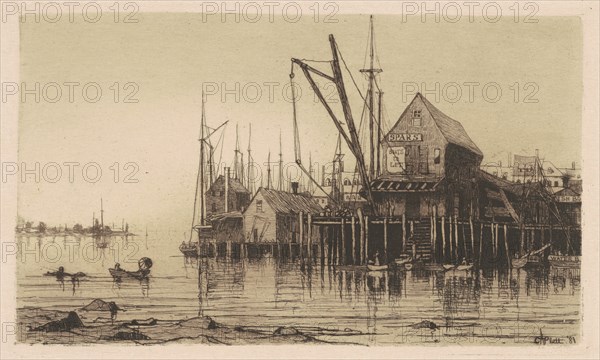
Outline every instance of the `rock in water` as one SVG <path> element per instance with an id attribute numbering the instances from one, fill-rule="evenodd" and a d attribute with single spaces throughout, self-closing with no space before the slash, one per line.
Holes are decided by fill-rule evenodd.
<path id="1" fill-rule="evenodd" d="M 83 307 L 82 310 L 89 311 L 111 311 L 122 310 L 117 306 L 115 302 L 107 302 L 101 299 L 95 299 L 89 304 Z"/>
<path id="2" fill-rule="evenodd" d="M 84 326 L 82 322 L 77 313 L 71 311 L 66 318 L 50 322 L 36 328 L 31 329 L 31 331 L 59 332 L 60 331 L 69 331 L 72 329 L 82 327 Z"/>
<path id="3" fill-rule="evenodd" d="M 273 333 L 273 335 L 300 335 L 301 333 L 296 328 L 292 327 L 287 327 L 281 326 L 283 327 L 278 327 Z"/>
<path id="4" fill-rule="evenodd" d="M 181 326 L 198 328 L 211 330 L 217 328 L 217 325 L 215 321 L 211 318 L 207 316 L 203 317 L 196 317 L 183 321 L 179 323 Z"/>
<path id="5" fill-rule="evenodd" d="M 433 322 L 428 320 L 424 320 L 420 322 L 412 325 L 410 326 L 414 329 L 428 329 L 435 330 L 439 327 Z"/>

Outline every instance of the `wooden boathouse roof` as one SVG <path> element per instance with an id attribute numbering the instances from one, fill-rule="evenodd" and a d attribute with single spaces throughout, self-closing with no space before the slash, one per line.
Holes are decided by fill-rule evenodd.
<path id="1" fill-rule="evenodd" d="M 306 213 L 318 213 L 322 211 L 322 208 L 317 201 L 307 194 L 298 194 L 270 189 L 263 188 L 259 188 L 256 194 L 260 193 L 272 209 L 277 213 L 297 213 L 301 212 Z"/>

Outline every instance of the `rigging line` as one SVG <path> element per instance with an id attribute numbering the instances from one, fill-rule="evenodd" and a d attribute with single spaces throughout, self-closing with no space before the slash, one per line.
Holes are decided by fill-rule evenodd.
<path id="1" fill-rule="evenodd" d="M 293 61 L 291 65 L 290 78 L 290 84 L 292 91 L 293 116 L 294 132 L 294 147 L 295 161 L 298 166 L 308 177 L 333 203 L 337 204 L 337 201 L 329 194 L 322 187 L 305 168 L 302 163 L 301 158 L 299 135 L 297 120 L 296 101 L 296 97 L 293 79 L 295 78 L 294 69 L 294 64 Z"/>
<path id="2" fill-rule="evenodd" d="M 304 59 L 299 59 L 300 61 L 307 62 L 324 63 L 330 63 L 333 61 L 329 60 L 316 60 L 308 59 L 302 58 Z"/>
<path id="3" fill-rule="evenodd" d="M 366 98 L 364 97 L 359 89 L 355 80 L 347 65 L 341 52 L 338 47 L 337 42 L 335 45 L 337 50 L 346 70 L 348 73 L 356 89 L 363 100 L 363 101 L 365 105 L 369 110 L 369 111 L 373 117 L 374 115 L 372 109 L 368 106 Z M 386 139 L 385 134 L 382 133 L 382 137 L 387 145 L 390 146 L 390 142 Z M 400 160 L 395 152 L 393 152 L 393 155 L 396 161 L 400 163 L 399 159 Z M 381 128 L 378 124 L 378 131 L 381 132 Z"/>

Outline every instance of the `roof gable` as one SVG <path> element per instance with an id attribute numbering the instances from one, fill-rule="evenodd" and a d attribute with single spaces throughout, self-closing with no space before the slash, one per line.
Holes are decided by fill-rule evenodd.
<path id="1" fill-rule="evenodd" d="M 413 105 L 418 105 L 418 107 L 427 111 L 434 125 L 440 132 L 443 137 L 449 144 L 453 144 L 468 150 L 477 155 L 483 158 L 483 154 L 481 151 L 468 135 L 461 123 L 449 117 L 438 109 L 419 93 L 417 94 L 403 112 L 396 123 L 391 129 L 389 133 L 393 132 L 398 127 L 400 122 L 408 116 L 408 109 L 416 107 Z"/>
<path id="2" fill-rule="evenodd" d="M 232 178 L 230 177 L 229 181 L 229 185 L 230 189 L 237 193 L 250 193 L 238 179 Z M 207 192 L 212 191 L 214 187 L 218 187 L 216 186 L 223 187 L 224 185 L 225 179 L 223 175 L 220 175 L 212 184 Z"/>

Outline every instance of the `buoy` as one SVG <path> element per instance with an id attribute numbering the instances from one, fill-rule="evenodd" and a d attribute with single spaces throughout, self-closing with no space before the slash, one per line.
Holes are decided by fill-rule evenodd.
<path id="1" fill-rule="evenodd" d="M 153 265 L 153 263 L 151 259 L 147 257 L 142 257 L 138 262 L 139 269 L 143 270 L 147 270 L 150 269 Z"/>

